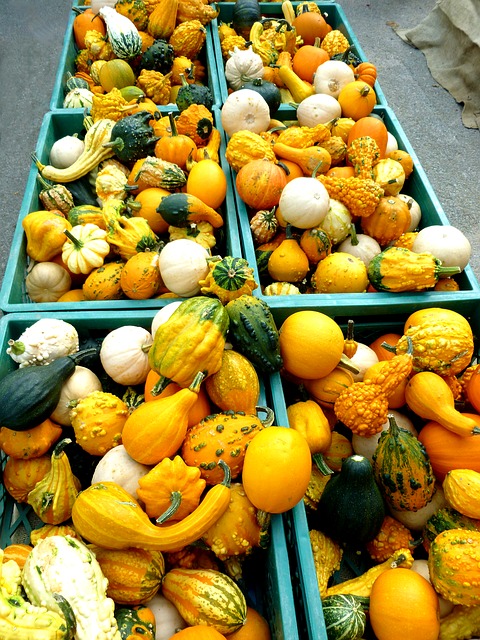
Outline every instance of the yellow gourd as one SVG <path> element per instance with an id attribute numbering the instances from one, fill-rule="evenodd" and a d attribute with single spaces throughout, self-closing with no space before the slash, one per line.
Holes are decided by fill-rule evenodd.
<path id="1" fill-rule="evenodd" d="M 301 282 L 306 276 L 309 270 L 309 261 L 307 256 L 297 241 L 291 234 L 291 227 L 287 224 L 286 237 L 277 248 L 273 251 L 268 260 L 268 271 L 270 275 L 275 281 L 295 283 Z"/>

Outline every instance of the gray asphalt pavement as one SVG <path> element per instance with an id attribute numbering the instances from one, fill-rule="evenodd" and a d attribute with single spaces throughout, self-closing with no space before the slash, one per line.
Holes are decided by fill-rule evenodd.
<path id="1" fill-rule="evenodd" d="M 368 59 L 377 65 L 381 87 L 409 139 L 450 222 L 465 233 L 473 246 L 471 265 L 476 276 L 480 278 L 480 226 L 477 213 L 480 197 L 480 146 L 479 130 L 464 128 L 461 119 L 461 107 L 431 76 L 422 53 L 403 42 L 394 31 L 393 26 L 405 28 L 416 26 L 435 5 L 434 0 L 369 0 L 340 0 L 340 4 Z M 3 276 L 31 162 L 30 155 L 34 149 L 43 116 L 48 110 L 66 27 L 71 11 L 71 2 L 67 0 L 0 0 L 0 114 L 0 156 L 3 162 L 0 177 L 0 213 L 1 219 L 0 282 Z"/>

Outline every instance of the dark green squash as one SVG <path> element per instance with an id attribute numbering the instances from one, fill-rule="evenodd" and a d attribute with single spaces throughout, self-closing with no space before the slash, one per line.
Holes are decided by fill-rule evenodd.
<path id="1" fill-rule="evenodd" d="M 87 205 L 94 206 L 98 206 L 98 202 L 91 185 L 89 181 L 89 175 L 77 179 L 68 183 L 68 189 L 73 197 L 75 207 L 76 206 Z"/>
<path id="2" fill-rule="evenodd" d="M 373 456 L 373 469 L 376 480 L 386 500 L 392 508 L 398 511 L 415 511 L 427 505 L 433 497 L 435 486 L 435 479 L 430 461 L 424 446 L 410 431 L 400 428 L 392 415 L 389 415 L 389 429 L 382 432 L 377 447 Z"/>
<path id="3" fill-rule="evenodd" d="M 322 531 L 328 536 L 339 542 L 349 544 L 359 548 L 374 538 L 380 530 L 385 514 L 385 507 L 382 495 L 374 477 L 372 465 L 368 459 L 363 456 L 355 454 L 345 459 L 339 473 L 331 476 L 321 496 L 316 512 L 312 514 L 312 526 Z"/>
<path id="4" fill-rule="evenodd" d="M 205 85 L 195 84 L 189 84 L 183 74 L 181 74 L 182 84 L 177 94 L 176 101 L 176 105 L 181 113 L 192 104 L 203 104 L 207 109 L 211 110 L 214 102 L 212 93 L 209 87 Z"/>
<path id="5" fill-rule="evenodd" d="M 284 362 L 280 354 L 279 333 L 269 307 L 265 302 L 250 295 L 243 295 L 238 298 L 229 302 L 225 307 L 230 320 L 229 338 L 237 350 L 244 355 L 263 373 L 270 374 L 280 370 Z"/>
<path id="6" fill-rule="evenodd" d="M 231 25 L 236 32 L 247 40 L 249 40 L 250 29 L 255 22 L 260 21 L 262 17 L 261 10 L 258 0 L 236 0 L 233 8 L 232 23 Z"/>
<path id="7" fill-rule="evenodd" d="M 326 596 L 322 601 L 322 607 L 328 640 L 358 640 L 362 638 L 366 627 L 366 615 L 365 611 L 368 610 L 369 598 L 362 597 L 348 594 Z"/>
<path id="8" fill-rule="evenodd" d="M 172 68 L 175 56 L 174 47 L 162 39 L 156 39 L 154 43 L 142 54 L 139 64 L 139 69 L 153 70 L 165 74 L 169 73 Z"/>
<path id="9" fill-rule="evenodd" d="M 149 122 L 152 118 L 152 114 L 147 111 L 140 111 L 140 112 L 124 117 L 117 122 L 112 129 L 111 134 L 111 141 L 103 145 L 105 147 L 111 147 L 114 151 L 117 158 L 122 162 L 130 162 L 154 154 L 155 144 L 160 138 L 154 135 L 154 131 Z"/>
<path id="10" fill-rule="evenodd" d="M 138 638 L 140 640 L 155 640 L 156 632 L 156 624 L 154 615 L 151 609 L 146 605 L 142 604 L 131 607 L 120 607 L 115 610 L 115 615 L 121 639 L 124 640 L 133 640 Z"/>
<path id="11" fill-rule="evenodd" d="M 30 366 L 16 369 L 4 376 L 0 383 L 0 426 L 14 430 L 21 431 L 28 430 L 38 425 L 50 416 L 58 403 L 63 383 L 73 374 L 76 365 L 86 356 L 92 354 L 93 350 L 84 350 L 71 355 L 59 358 L 47 365 Z"/>
<path id="12" fill-rule="evenodd" d="M 279 88 L 273 82 L 266 81 L 261 78 L 254 78 L 242 84 L 241 88 L 243 89 L 247 88 L 256 92 L 264 98 L 269 107 L 271 118 L 275 114 L 280 106 L 282 100 Z"/>
<path id="13" fill-rule="evenodd" d="M 333 55 L 331 59 L 334 60 L 338 60 L 344 62 L 350 66 L 357 67 L 363 60 L 354 52 L 355 46 L 353 45 L 349 46 L 344 52 Z"/>

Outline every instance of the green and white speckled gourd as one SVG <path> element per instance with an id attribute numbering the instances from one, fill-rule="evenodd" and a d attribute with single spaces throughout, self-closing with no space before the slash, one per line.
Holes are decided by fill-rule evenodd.
<path id="1" fill-rule="evenodd" d="M 28 598 L 33 604 L 45 606 L 50 610 L 60 612 L 54 594 L 59 594 L 66 599 L 73 611 L 76 619 L 76 640 L 122 640 L 114 614 L 114 601 L 106 596 L 108 582 L 102 572 L 99 564 L 94 555 L 84 543 L 69 536 L 51 536 L 40 541 L 29 554 L 22 573 L 22 583 Z"/>

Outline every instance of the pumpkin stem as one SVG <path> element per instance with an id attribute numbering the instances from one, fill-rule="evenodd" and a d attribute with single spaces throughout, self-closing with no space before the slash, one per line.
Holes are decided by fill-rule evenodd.
<path id="1" fill-rule="evenodd" d="M 174 137 L 178 136 L 178 133 L 176 125 L 174 115 L 173 117 L 173 112 L 169 112 L 168 115 L 171 131 L 171 136 Z M 183 74 L 181 74 L 181 77 L 184 78 Z"/>
<path id="2" fill-rule="evenodd" d="M 23 354 L 25 351 L 25 345 L 23 342 L 10 339 L 8 342 L 9 349 L 11 353 L 18 356 L 19 355 Z"/>
<path id="3" fill-rule="evenodd" d="M 73 235 L 68 229 L 64 230 L 64 233 L 69 240 L 70 240 L 77 250 L 79 250 L 83 248 L 85 243 L 81 241 Z"/>
<path id="4" fill-rule="evenodd" d="M 317 453 L 312 455 L 312 458 L 315 464 L 319 470 L 323 475 L 329 475 L 333 474 L 333 470 L 329 467 L 325 461 L 322 453 Z"/>
<path id="5" fill-rule="evenodd" d="M 268 427 L 272 425 L 274 420 L 274 413 L 272 409 L 266 406 L 256 406 L 256 410 L 257 414 L 262 412 L 266 414 L 266 416 L 263 420 L 261 419 L 260 419 L 264 427 Z"/>
<path id="6" fill-rule="evenodd" d="M 156 396 L 160 394 L 168 385 L 172 380 L 164 376 L 160 376 L 159 380 L 157 382 L 153 387 L 151 391 L 151 396 Z"/>
<path id="7" fill-rule="evenodd" d="M 180 491 L 172 491 L 170 495 L 170 499 L 171 503 L 170 507 L 162 514 L 156 519 L 156 523 L 162 524 L 172 517 L 178 510 L 181 504 L 182 500 L 182 495 Z"/>
<path id="8" fill-rule="evenodd" d="M 342 353 L 342 355 L 339 362 L 337 366 L 345 369 L 355 374 L 359 373 L 359 370 L 351 360 L 346 355 Z"/>
<path id="9" fill-rule="evenodd" d="M 354 224 L 352 224 L 351 227 L 350 238 L 352 247 L 353 246 L 357 246 L 359 243 L 358 237 L 357 236 L 356 229 Z"/>
<path id="10" fill-rule="evenodd" d="M 354 321 L 349 319 L 347 325 L 346 337 L 344 341 L 344 348 L 343 352 L 347 357 L 352 358 L 355 354 L 358 348 L 358 344 L 354 338 Z"/>

